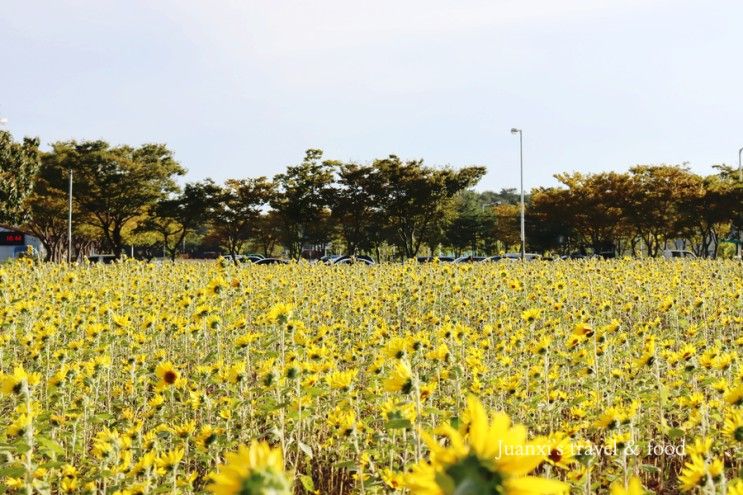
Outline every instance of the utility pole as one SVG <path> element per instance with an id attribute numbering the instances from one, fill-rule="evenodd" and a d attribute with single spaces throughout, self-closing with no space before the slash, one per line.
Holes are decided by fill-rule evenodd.
<path id="1" fill-rule="evenodd" d="M 525 232 L 525 205 L 524 196 L 523 173 L 523 134 L 522 129 L 512 128 L 510 132 L 514 135 L 518 133 L 519 137 L 520 151 L 520 186 L 521 190 L 520 195 L 520 217 L 521 239 L 521 258 L 522 262 L 525 261 L 525 245 L 526 241 Z"/>
<path id="2" fill-rule="evenodd" d="M 739 236 L 737 248 L 738 258 L 743 260 L 743 225 L 739 225 Z M 743 146 L 739 150 L 739 165 L 738 169 L 739 175 L 739 181 L 741 182 L 741 186 L 743 186 L 743 163 L 742 159 L 743 153 Z"/>

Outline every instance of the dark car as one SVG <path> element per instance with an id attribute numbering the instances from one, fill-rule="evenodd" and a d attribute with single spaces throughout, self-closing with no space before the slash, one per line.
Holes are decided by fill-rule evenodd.
<path id="1" fill-rule="evenodd" d="M 88 261 L 92 263 L 110 264 L 118 260 L 119 258 L 112 254 L 98 254 L 96 255 L 92 255 L 87 257 Z"/>
<path id="2" fill-rule="evenodd" d="M 366 264 L 375 264 L 374 260 L 370 256 L 364 255 L 352 256 L 344 255 L 333 258 L 328 264 L 353 264 L 354 262 L 358 262 Z"/>
<path id="3" fill-rule="evenodd" d="M 588 258 L 588 255 L 579 253 L 572 253 L 570 254 L 560 256 L 561 261 L 562 260 L 569 260 L 584 259 Z"/>
<path id="4" fill-rule="evenodd" d="M 456 258 L 449 256 L 438 256 L 440 257 L 432 256 L 421 256 L 415 259 L 420 263 L 429 263 L 437 261 L 443 263 L 454 262 Z"/>
<path id="5" fill-rule="evenodd" d="M 283 264 L 287 264 L 290 262 L 287 260 L 276 258 L 264 258 L 259 260 L 254 263 L 256 265 L 262 265 Z"/>
<path id="6" fill-rule="evenodd" d="M 454 263 L 471 263 L 480 262 L 486 259 L 486 257 L 482 256 L 474 256 L 471 255 L 467 256 L 463 256 L 454 260 Z"/>
<path id="7" fill-rule="evenodd" d="M 487 262 L 510 261 L 517 261 L 514 259 L 503 256 L 497 255 L 493 255 L 495 256 L 488 257 L 483 260 L 483 262 Z"/>
<path id="8" fill-rule="evenodd" d="M 368 266 L 375 265 L 375 262 L 367 257 L 345 257 L 341 259 L 334 262 L 333 265 L 351 265 L 355 264 L 364 265 Z"/>

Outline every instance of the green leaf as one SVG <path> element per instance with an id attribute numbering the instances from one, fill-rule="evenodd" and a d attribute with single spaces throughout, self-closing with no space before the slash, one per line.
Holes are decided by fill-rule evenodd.
<path id="1" fill-rule="evenodd" d="M 325 393 L 322 388 L 316 387 L 309 387 L 307 388 L 302 390 L 303 392 L 304 393 L 312 397 L 315 397 L 324 395 Z"/>
<path id="2" fill-rule="evenodd" d="M 314 482 L 311 476 L 307 475 L 303 475 L 301 476 L 300 477 L 300 481 L 302 485 L 305 490 L 311 492 L 315 490 L 314 483 Z"/>
<path id="3" fill-rule="evenodd" d="M 397 429 L 410 428 L 412 425 L 410 421 L 406 419 L 393 419 L 386 422 L 385 427 L 387 429 Z"/>
<path id="4" fill-rule="evenodd" d="M 27 444 L 24 441 L 20 440 L 14 444 L 14 447 L 17 454 L 24 454 L 32 448 Z"/>
<path id="5" fill-rule="evenodd" d="M 9 477 L 22 477 L 25 473 L 25 469 L 23 466 L 15 465 L 9 465 L 0 467 L 0 478 Z"/>
<path id="6" fill-rule="evenodd" d="M 353 461 L 341 461 L 334 464 L 332 465 L 336 468 L 341 469 L 348 469 L 353 471 L 357 470 L 357 466 L 355 462 Z"/>
<path id="7" fill-rule="evenodd" d="M 668 432 L 667 436 L 668 434 L 669 439 L 674 440 L 685 437 L 685 432 L 682 430 L 677 428 L 673 428 Z"/>
<path id="8" fill-rule="evenodd" d="M 38 437 L 37 441 L 41 448 L 50 456 L 55 455 L 64 455 L 65 451 L 63 447 L 57 442 L 51 439 L 44 437 Z"/>

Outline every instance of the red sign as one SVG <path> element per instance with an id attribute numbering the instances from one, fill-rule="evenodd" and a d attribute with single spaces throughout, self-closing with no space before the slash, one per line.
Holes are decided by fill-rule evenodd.
<path id="1" fill-rule="evenodd" d="M 11 232 L 5 231 L 0 233 L 0 245 L 9 246 L 20 246 L 25 245 L 25 234 L 18 232 Z"/>

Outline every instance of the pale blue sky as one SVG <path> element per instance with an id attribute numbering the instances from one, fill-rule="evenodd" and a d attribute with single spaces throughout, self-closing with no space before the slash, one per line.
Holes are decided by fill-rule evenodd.
<path id="1" fill-rule="evenodd" d="M 737 163 L 737 149 L 743 145 L 743 1 L 625 0 L 451 0 L 302 1 L 148 0 L 2 0 L 0 7 L 0 111 L 14 135 L 39 135 L 45 143 L 61 139 L 103 138 L 113 143 L 166 142 L 189 171 L 189 179 L 273 175 L 301 158 L 306 147 L 321 147 L 329 158 L 366 161 L 392 153 L 407 158 L 424 158 L 430 165 L 484 164 L 490 170 L 479 189 L 518 185 L 518 141 L 508 131 L 513 125 L 525 129 L 526 186 L 553 184 L 552 174 L 561 171 L 625 170 L 634 163 L 689 163 L 696 172 L 711 173 L 711 163 Z"/>

